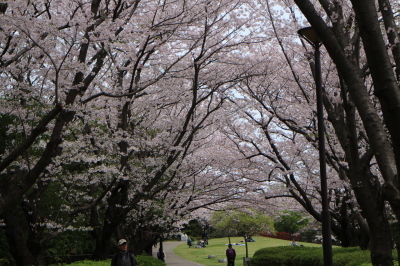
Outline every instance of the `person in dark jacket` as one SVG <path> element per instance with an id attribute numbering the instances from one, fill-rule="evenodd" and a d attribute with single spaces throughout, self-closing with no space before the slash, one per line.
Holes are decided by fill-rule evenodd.
<path id="1" fill-rule="evenodd" d="M 124 239 L 120 239 L 118 242 L 118 249 L 119 249 L 115 255 L 113 257 L 111 261 L 111 266 L 135 266 L 139 265 L 136 259 L 132 253 L 128 252 L 128 248 L 127 241 Z"/>
<path id="2" fill-rule="evenodd" d="M 157 253 L 157 258 L 162 261 L 165 262 L 166 256 L 165 252 L 161 250 L 161 247 Z"/>
<path id="3" fill-rule="evenodd" d="M 226 251 L 227 262 L 227 266 L 234 266 L 236 255 L 236 253 L 234 249 L 233 250 L 231 243 L 230 245 L 229 243 L 228 248 Z"/>

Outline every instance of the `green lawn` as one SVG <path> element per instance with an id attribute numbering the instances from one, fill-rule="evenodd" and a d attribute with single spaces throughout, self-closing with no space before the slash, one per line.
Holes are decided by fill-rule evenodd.
<path id="1" fill-rule="evenodd" d="M 188 260 L 207 266 L 220 266 L 226 264 L 219 263 L 218 259 L 226 258 L 225 253 L 227 246 L 224 244 L 228 244 L 228 238 L 220 238 L 216 239 L 210 239 L 207 248 L 189 248 L 187 244 L 183 243 L 174 249 L 174 253 Z M 283 246 L 289 246 L 291 241 L 282 240 L 273 238 L 261 237 L 253 237 L 257 242 L 249 242 L 248 245 L 249 250 L 248 251 L 250 259 L 256 250 L 266 247 Z M 237 257 L 236 255 L 235 265 L 243 265 L 243 257 L 245 257 L 246 251 L 245 246 L 232 246 L 236 251 Z M 231 239 L 232 243 L 242 243 L 243 238 L 239 237 L 232 237 Z M 298 242 L 299 245 L 302 244 L 305 246 L 321 247 L 321 244 L 314 244 L 308 243 Z M 215 258 L 211 259 L 208 259 L 208 255 L 215 255 Z"/>

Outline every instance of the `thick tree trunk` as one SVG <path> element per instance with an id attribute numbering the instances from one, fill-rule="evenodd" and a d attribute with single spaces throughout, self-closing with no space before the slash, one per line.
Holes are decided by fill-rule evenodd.
<path id="1" fill-rule="evenodd" d="M 98 231 L 97 236 L 96 247 L 94 253 L 94 259 L 106 259 L 111 255 L 112 251 L 112 237 L 114 234 L 118 238 L 117 230 L 119 225 L 124 221 L 128 212 L 127 209 L 123 209 L 123 205 L 125 208 L 128 200 L 129 181 L 125 180 L 121 180 L 111 191 L 111 195 L 108 199 L 108 205 L 105 212 L 104 217 L 103 226 L 100 234 Z M 93 214 L 92 218 L 96 218 L 97 214 Z"/>
<path id="2" fill-rule="evenodd" d="M 382 192 L 378 181 L 376 180 L 375 184 L 370 183 L 375 179 L 371 175 L 369 168 L 364 171 L 356 171 L 359 173 L 358 178 L 352 181 L 353 188 L 357 199 L 369 226 L 370 238 L 371 260 L 374 265 L 383 265 L 388 266 L 393 265 L 392 252 L 392 237 L 388 220 L 386 216 Z M 364 181 L 359 181 L 360 179 L 364 179 Z"/>
<path id="3" fill-rule="evenodd" d="M 118 225 L 113 225 L 106 217 L 105 219 L 105 223 L 102 230 L 101 234 L 100 241 L 96 242 L 96 247 L 93 256 L 95 260 L 103 260 L 109 258 L 112 253 L 112 242 L 111 244 L 113 233 L 114 235 L 115 230 Z"/>
<path id="4" fill-rule="evenodd" d="M 381 217 L 377 217 L 376 221 L 372 221 L 378 226 L 370 229 L 372 230 L 370 235 L 371 239 L 370 244 L 371 242 L 371 260 L 373 265 L 377 265 L 388 266 L 393 265 L 392 250 L 392 242 L 389 225 L 388 225 L 387 221 L 381 219 Z"/>
<path id="5" fill-rule="evenodd" d="M 392 60 L 388 54 L 387 43 L 383 36 L 381 20 L 381 15 L 377 9 L 375 0 L 352 0 L 353 8 L 355 12 L 368 62 L 369 68 L 374 84 L 374 92 L 380 102 L 382 110 L 382 114 L 387 128 L 391 135 L 391 148 L 394 152 L 397 166 L 400 170 L 400 140 L 398 137 L 400 134 L 400 93 L 399 86 L 396 79 L 392 64 Z M 396 185 L 396 189 L 399 190 L 398 179 L 393 175 L 388 176 L 384 176 L 385 180 L 390 180 L 397 183 L 389 185 Z M 400 191 L 397 191 L 397 199 L 399 196 Z M 391 6 L 385 6 L 383 11 Z M 385 18 L 389 17 L 388 13 Z"/>
<path id="6" fill-rule="evenodd" d="M 12 211 L 7 211 L 3 214 L 6 225 L 6 236 L 9 243 L 11 253 L 15 261 L 17 266 L 36 265 L 45 265 L 44 254 L 44 249 L 40 245 L 36 245 L 32 242 L 27 245 L 26 241 L 25 232 L 23 231 L 23 227 L 20 222 L 20 218 Z"/>
<path id="7" fill-rule="evenodd" d="M 140 230 L 136 230 L 137 234 L 129 236 L 130 242 L 134 249 L 133 250 L 134 254 L 137 255 L 141 254 L 144 252 L 149 255 L 152 255 L 152 249 L 153 245 L 157 243 L 157 239 L 159 238 L 161 239 L 158 234 L 154 234 L 150 226 L 147 226 L 143 227 L 138 229 Z"/>
<path id="8" fill-rule="evenodd" d="M 311 2 L 307 0 L 295 0 L 297 5 L 316 31 L 337 67 L 353 99 L 364 125 L 372 152 L 377 161 L 386 186 L 392 189 L 393 194 L 390 200 L 394 203 L 399 197 L 396 165 L 392 148 L 388 138 L 387 132 L 377 111 L 370 99 L 370 94 L 364 83 L 364 79 L 358 66 L 351 62 L 337 40 Z M 385 216 L 383 196 L 377 178 L 372 177 L 368 170 L 362 169 L 356 159 L 358 152 L 357 148 L 353 151 L 351 181 L 355 194 L 370 228 L 372 259 L 374 265 L 392 265 L 391 242 L 391 237 L 387 220 Z M 376 18 L 375 1 L 366 1 L 352 0 L 357 15 L 356 19 L 362 27 L 361 34 L 368 58 L 368 62 L 374 81 L 375 88 L 380 98 L 385 119 L 391 132 L 395 132 L 399 127 L 392 126 L 399 122 L 392 121 L 387 106 L 396 106 L 395 111 L 399 113 L 398 105 L 394 104 L 399 99 L 392 99 L 387 102 L 382 101 L 384 95 L 390 94 L 389 98 L 397 98 L 398 93 L 389 93 L 393 90 L 398 90 L 391 74 L 386 73 L 391 71 L 391 65 L 388 68 L 387 51 L 381 35 L 377 35 L 379 24 Z M 375 49 L 379 49 L 380 56 L 375 56 Z M 370 22 L 374 27 L 370 31 Z M 362 163 L 369 168 L 369 163 Z M 361 174 L 365 176 L 356 176 Z M 383 63 L 382 67 L 379 62 Z"/>
<path id="9" fill-rule="evenodd" d="M 341 233 L 339 237 L 338 237 L 342 244 L 342 247 L 349 247 L 358 246 L 359 242 L 357 241 L 358 237 L 356 233 L 350 224 L 351 220 L 348 216 L 348 210 L 346 201 L 349 199 L 347 197 L 343 197 L 341 204 L 340 217 L 341 215 L 340 225 Z"/>

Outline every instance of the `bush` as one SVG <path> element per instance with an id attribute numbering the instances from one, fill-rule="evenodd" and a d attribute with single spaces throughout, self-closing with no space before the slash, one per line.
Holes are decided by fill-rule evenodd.
<path id="1" fill-rule="evenodd" d="M 322 248 L 316 248 L 306 247 L 308 248 L 302 247 L 303 251 L 303 252 L 294 258 L 293 263 L 293 265 L 300 266 L 323 266 L 324 264 L 323 256 L 323 252 Z"/>
<path id="2" fill-rule="evenodd" d="M 1 229 L 0 230 L 0 266 L 9 265 L 10 265 L 15 262 L 14 261 L 9 251 L 9 245 L 7 239 L 5 235 L 5 230 Z"/>
<path id="3" fill-rule="evenodd" d="M 252 259 L 252 266 L 323 266 L 323 248 L 305 247 L 297 247 L 285 246 L 283 247 L 278 247 L 264 248 L 256 251 Z M 354 247 L 350 248 L 333 248 L 333 260 L 335 266 L 350 266 L 371 265 L 370 252 L 362 250 L 358 247 Z M 397 254 L 394 250 L 393 255 L 394 260 L 397 260 Z"/>
<path id="4" fill-rule="evenodd" d="M 137 255 L 139 256 L 135 256 L 140 266 L 165 266 L 166 264 L 158 259 L 148 255 Z M 108 266 L 111 264 L 111 260 L 99 261 L 86 260 L 84 261 L 79 261 L 68 265 L 75 266 Z M 63 264 L 53 264 L 54 266 L 57 265 L 65 265 Z"/>
<path id="5" fill-rule="evenodd" d="M 370 251 L 365 250 L 361 250 L 361 249 L 357 247 L 354 247 L 350 248 L 343 248 L 336 250 L 334 250 L 334 255 L 335 265 L 340 266 L 344 265 L 353 266 L 357 266 L 368 263 L 371 263 L 370 255 Z M 351 257 L 351 261 L 349 261 L 349 256 Z"/>
<path id="6" fill-rule="evenodd" d="M 95 242 L 88 232 L 82 231 L 67 231 L 51 241 L 48 246 L 50 247 L 46 249 L 46 256 L 50 257 L 57 256 L 82 255 L 80 254 L 91 254 L 95 248 Z"/>
<path id="7" fill-rule="evenodd" d="M 72 263 L 67 265 L 78 266 L 108 266 L 112 263 L 111 262 L 110 260 L 103 261 L 99 261 L 83 260 L 85 261 L 80 261 Z M 64 264 L 52 264 L 55 265 L 66 265 Z"/>
<path id="8" fill-rule="evenodd" d="M 298 246 L 292 247 L 274 247 L 261 249 L 256 251 L 252 259 L 252 266 L 258 266 L 265 265 L 278 266 L 282 265 L 283 266 L 305 265 L 309 266 L 316 265 L 323 265 L 319 259 L 322 258 L 322 253 L 321 256 L 316 255 L 322 250 L 319 248 L 307 248 Z M 313 254 L 314 258 L 309 260 L 304 263 L 304 257 L 308 257 Z M 308 262 L 312 262 L 311 264 Z"/>
<path id="9" fill-rule="evenodd" d="M 167 265 L 163 262 L 154 257 L 147 255 L 139 255 L 135 257 L 137 258 L 137 260 L 139 264 L 139 265 L 144 266 L 163 266 Z"/>
<path id="10" fill-rule="evenodd" d="M 306 242 L 310 243 L 315 242 L 315 238 L 317 234 L 317 231 L 313 229 L 309 229 L 311 230 L 302 231 L 300 234 L 300 241 L 305 242 Z"/>

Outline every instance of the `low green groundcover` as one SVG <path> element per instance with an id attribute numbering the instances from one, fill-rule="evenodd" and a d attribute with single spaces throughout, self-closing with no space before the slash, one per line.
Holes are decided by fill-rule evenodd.
<path id="1" fill-rule="evenodd" d="M 256 251 L 251 261 L 253 266 L 323 266 L 323 249 L 319 247 L 305 247 L 299 246 L 293 247 L 284 246 L 280 247 L 274 247 L 264 248 Z M 357 247 L 351 248 L 333 248 L 333 260 L 335 266 L 350 266 L 371 265 L 370 252 L 362 250 Z M 397 259 L 397 254 L 394 250 L 393 258 Z M 395 265 L 399 265 L 396 260 Z"/>
<path id="2" fill-rule="evenodd" d="M 137 255 L 136 258 L 140 266 L 165 266 L 166 264 L 158 259 L 151 256 L 145 255 Z M 79 261 L 68 265 L 73 266 L 110 266 L 111 264 L 111 260 L 100 261 L 96 261 L 87 260 L 83 261 Z M 59 266 L 63 264 L 57 264 Z"/>

